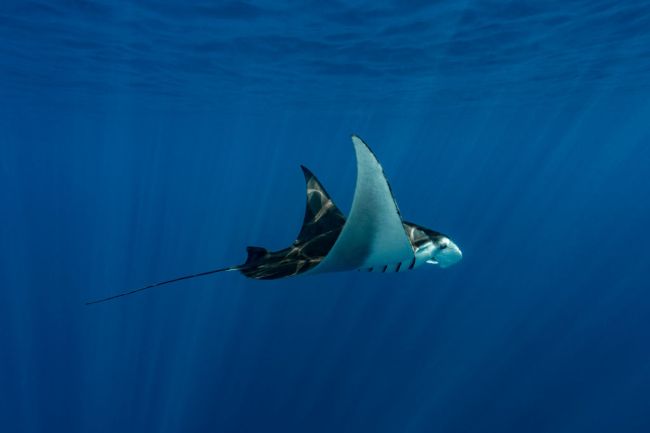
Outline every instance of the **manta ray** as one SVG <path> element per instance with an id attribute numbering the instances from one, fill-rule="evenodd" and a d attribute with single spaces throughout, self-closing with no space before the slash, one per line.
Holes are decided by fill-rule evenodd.
<path id="1" fill-rule="evenodd" d="M 95 304 L 173 282 L 228 271 L 237 271 L 249 278 L 263 280 L 279 279 L 292 276 L 356 270 L 371 272 L 407 272 L 426 264 L 447 268 L 461 260 L 462 254 L 458 246 L 446 235 L 403 219 L 381 165 L 368 145 L 356 135 L 352 135 L 357 164 L 356 186 L 349 215 L 347 219 L 333 201 L 321 183 L 308 168 L 301 166 L 306 182 L 306 206 L 303 223 L 297 238 L 289 247 L 276 251 L 268 251 L 265 247 L 247 246 L 247 260 L 242 264 L 179 277 L 86 303 Z"/>

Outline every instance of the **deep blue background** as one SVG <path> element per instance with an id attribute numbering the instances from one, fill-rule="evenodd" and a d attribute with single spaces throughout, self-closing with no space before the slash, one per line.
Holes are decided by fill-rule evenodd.
<path id="1" fill-rule="evenodd" d="M 448 2 L 431 8 L 427 2 L 293 2 L 243 3 L 23 1 L 2 3 L 0 11 L 0 432 L 45 432 L 648 432 L 650 427 L 650 10 L 645 2 Z M 299 163 L 314 170 L 343 211 L 348 211 L 356 176 L 350 133 L 362 135 L 381 160 L 405 218 L 449 234 L 464 250 L 459 266 L 394 275 L 352 273 L 259 282 L 231 273 L 179 283 L 108 304 L 85 307 L 82 302 L 159 280 L 242 262 L 246 244 L 282 248 L 294 239 L 302 219 L 304 188 Z"/>

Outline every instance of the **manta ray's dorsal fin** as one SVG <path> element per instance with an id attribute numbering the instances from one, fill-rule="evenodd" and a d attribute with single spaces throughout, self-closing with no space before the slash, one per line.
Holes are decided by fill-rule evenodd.
<path id="1" fill-rule="evenodd" d="M 414 252 L 403 226 L 402 219 L 381 166 L 369 147 L 358 136 L 352 136 L 357 160 L 357 181 L 351 211 L 339 237 L 327 256 L 312 272 L 327 272 L 382 266 L 396 266 L 401 263 L 410 263 L 414 257 Z"/>
<path id="2" fill-rule="evenodd" d="M 345 222 L 345 217 L 332 200 L 325 189 L 316 177 L 308 168 L 301 166 L 305 178 L 306 186 L 306 205 L 303 223 L 299 234 L 295 242 L 296 244 L 300 244 L 311 241 L 324 233 L 341 228 Z"/>

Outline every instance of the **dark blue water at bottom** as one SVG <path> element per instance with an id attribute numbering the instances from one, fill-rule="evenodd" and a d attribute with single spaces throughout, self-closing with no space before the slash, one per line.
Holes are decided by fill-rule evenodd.
<path id="1" fill-rule="evenodd" d="M 647 55 L 649 11 L 642 3 L 572 2 L 547 6 L 469 2 L 455 6 L 342 4 L 299 6 L 239 3 L 211 5 L 24 2 L 0 7 L 3 105 L 0 114 L 0 432 L 523 432 L 647 432 L 650 428 L 650 232 L 650 93 Z M 247 244 L 282 249 L 295 239 L 305 210 L 301 163 L 315 172 L 344 213 L 349 211 L 357 171 L 350 133 L 361 135 L 381 160 L 404 218 L 449 234 L 463 250 L 463 261 L 447 270 L 434 267 L 398 274 L 339 273 L 255 282 L 233 272 L 182 282 L 104 304 L 84 307 L 87 300 L 178 276 L 242 262 Z"/>

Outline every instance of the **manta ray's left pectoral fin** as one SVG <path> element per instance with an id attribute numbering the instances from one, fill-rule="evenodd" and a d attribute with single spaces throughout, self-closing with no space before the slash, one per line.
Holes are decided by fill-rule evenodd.
<path id="1" fill-rule="evenodd" d="M 414 252 L 403 225 L 402 219 L 388 182 L 384 175 L 383 169 L 370 148 L 358 137 L 353 134 L 352 138 L 357 160 L 357 181 L 351 211 L 340 235 L 329 253 L 322 262 L 315 268 L 313 272 L 324 272 L 348 270 L 381 266 L 388 264 L 407 263 L 413 259 Z"/>

